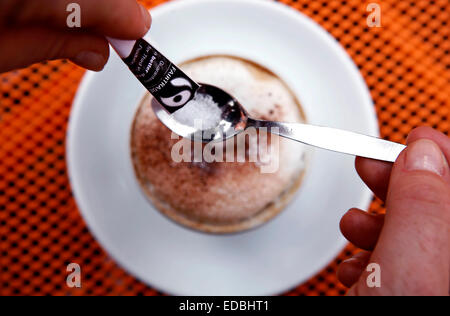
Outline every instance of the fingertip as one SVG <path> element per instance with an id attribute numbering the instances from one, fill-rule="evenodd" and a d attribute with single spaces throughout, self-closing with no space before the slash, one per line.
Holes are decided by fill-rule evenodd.
<path id="1" fill-rule="evenodd" d="M 354 245 L 365 250 L 374 250 L 384 223 L 384 215 L 373 215 L 358 209 L 351 209 L 343 216 L 340 222 L 340 229 L 345 238 Z"/>
<path id="2" fill-rule="evenodd" d="M 355 168 L 358 174 L 363 181 L 366 182 L 368 175 L 370 171 L 370 165 L 372 160 L 367 158 L 360 157 L 356 157 L 355 162 Z"/>
<path id="3" fill-rule="evenodd" d="M 141 4 L 139 4 L 143 21 L 144 21 L 144 27 L 142 32 L 142 36 L 144 36 L 149 30 L 151 26 L 152 20 L 150 13 L 146 7 Z"/>
<path id="4" fill-rule="evenodd" d="M 79 66 L 97 72 L 103 70 L 107 60 L 103 55 L 97 52 L 89 51 L 83 51 L 79 53 L 73 58 L 70 60 Z"/>
<path id="5" fill-rule="evenodd" d="M 432 141 L 438 145 L 442 151 L 446 158 L 449 163 L 450 161 L 450 144 L 449 137 L 443 133 L 430 127 L 422 126 L 424 127 L 419 127 L 413 130 L 409 135 L 407 139 L 407 144 L 409 145 L 421 139 L 428 139 Z"/>
<path id="6" fill-rule="evenodd" d="M 432 128 L 428 126 L 423 126 L 415 128 L 411 131 L 407 138 L 406 143 L 409 144 L 414 142 L 422 138 L 430 138 L 432 139 L 434 135 L 435 135 L 440 132 L 438 132 Z"/>
<path id="7" fill-rule="evenodd" d="M 337 275 L 338 279 L 342 284 L 348 288 L 352 287 L 358 281 L 365 269 L 370 259 L 371 253 L 363 251 L 358 253 L 351 258 L 344 261 L 340 264 L 337 271 Z"/>
<path id="8" fill-rule="evenodd" d="M 85 34 L 82 36 L 80 36 L 76 45 L 72 44 L 75 39 L 72 39 L 70 44 L 68 45 L 68 49 L 67 54 L 70 60 L 79 66 L 87 69 L 93 71 L 98 72 L 103 70 L 109 58 L 110 51 L 108 42 L 105 38 L 98 36 L 92 36 Z"/>
<path id="9" fill-rule="evenodd" d="M 122 39 L 134 40 L 143 37 L 149 30 L 151 26 L 152 20 L 149 10 L 144 6 L 134 0 L 114 0 L 115 7 L 111 7 L 111 12 L 109 9 L 101 14 L 103 14 L 102 18 L 95 18 L 95 29 L 102 34 L 111 37 Z M 102 20 L 102 23 L 97 22 Z"/>
<path id="10" fill-rule="evenodd" d="M 362 231 L 362 226 L 365 222 L 364 217 L 368 215 L 368 214 L 361 210 L 353 208 L 348 211 L 341 219 L 340 224 L 340 228 L 341 232 L 346 239 L 353 244 L 358 244 L 358 240 L 361 239 L 360 234 L 361 229 Z"/>
<path id="11" fill-rule="evenodd" d="M 372 191 L 376 196 L 382 200 L 385 200 L 387 192 L 389 181 L 390 176 L 392 169 L 393 164 L 392 163 L 365 158 L 357 157 L 355 161 L 355 167 L 358 174 L 363 181 Z"/>
<path id="12" fill-rule="evenodd" d="M 378 176 L 386 176 L 386 171 L 390 171 L 392 167 L 392 163 L 367 158 L 357 157 L 355 161 L 355 167 L 357 171 L 360 176 L 365 182 L 369 181 Z"/>
<path id="13" fill-rule="evenodd" d="M 409 171 L 425 171 L 433 173 L 443 178 L 448 172 L 449 168 L 445 155 L 437 144 L 431 140 L 427 139 L 419 139 L 408 146 L 405 157 L 404 164 L 404 168 Z"/>
<path id="14" fill-rule="evenodd" d="M 347 211 L 341 219 L 339 224 L 341 232 L 345 237 L 348 235 L 348 231 L 352 230 L 354 226 L 354 220 L 353 222 L 354 214 L 356 211 L 355 209 L 351 209 Z"/>
<path id="15" fill-rule="evenodd" d="M 353 286 L 359 279 L 364 270 L 364 268 L 360 260 L 355 258 L 351 258 L 341 263 L 342 264 L 338 267 L 337 274 L 337 278 L 345 287 L 349 288 Z"/>
<path id="16" fill-rule="evenodd" d="M 360 172 L 361 167 L 362 169 L 362 165 L 364 162 L 364 158 L 357 156 L 355 159 L 355 164 L 354 162 L 355 168 L 359 176 L 361 177 Z"/>

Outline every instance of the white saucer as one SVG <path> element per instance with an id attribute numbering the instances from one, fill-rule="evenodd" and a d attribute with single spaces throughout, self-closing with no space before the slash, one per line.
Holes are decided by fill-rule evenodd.
<path id="1" fill-rule="evenodd" d="M 339 220 L 347 209 L 353 207 L 367 208 L 372 197 L 354 171 L 353 157 L 316 149 L 304 182 L 295 199 L 281 215 L 257 230 L 231 236 L 212 236 L 191 231 L 174 224 L 151 206 L 143 195 L 135 178 L 130 158 L 129 135 L 133 115 L 145 90 L 114 53 L 103 72 L 86 74 L 80 87 L 72 111 L 68 135 L 67 152 L 71 183 L 79 208 L 91 231 L 106 250 L 122 267 L 144 282 L 168 293 L 182 295 L 268 295 L 281 293 L 302 283 L 322 269 L 336 256 L 346 243 L 339 231 Z M 299 98 L 304 108 L 309 123 L 345 129 L 378 136 L 378 127 L 373 105 L 366 86 L 355 65 L 334 39 L 307 17 L 285 6 L 270 1 L 250 0 L 193 0 L 169 2 L 152 10 L 153 24 L 150 34 L 165 54 L 176 63 L 208 54 L 229 54 L 250 59 L 272 70 L 287 82 Z"/>

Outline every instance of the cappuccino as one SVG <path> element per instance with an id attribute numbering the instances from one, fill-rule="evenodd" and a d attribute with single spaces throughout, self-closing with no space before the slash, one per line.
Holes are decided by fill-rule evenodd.
<path id="1" fill-rule="evenodd" d="M 176 222 L 187 227 L 209 233 L 231 233 L 247 230 L 263 224 L 279 213 L 291 199 L 300 184 L 306 167 L 307 149 L 305 145 L 273 135 L 265 135 L 264 131 L 256 131 L 251 135 L 244 133 L 219 144 L 213 144 L 213 154 L 222 153 L 236 158 L 233 162 L 226 158 L 221 161 L 204 159 L 194 159 L 195 147 L 206 150 L 210 144 L 195 144 L 188 140 L 177 137 L 156 118 L 151 106 L 152 97 L 146 93 L 137 111 L 131 131 L 131 147 L 132 159 L 137 178 L 144 192 L 158 210 Z M 187 62 L 181 65 L 181 69 L 196 81 L 211 84 L 221 88 L 235 97 L 244 107 L 251 117 L 267 120 L 304 123 L 305 119 L 298 100 L 284 82 L 274 74 L 266 69 L 247 60 L 226 56 L 210 56 Z M 173 153 L 179 153 L 181 147 L 184 159 L 177 159 Z M 267 141 L 266 150 L 260 151 L 261 144 Z M 240 145 L 244 146 L 243 154 L 239 158 Z M 186 155 L 188 148 L 193 150 Z"/>

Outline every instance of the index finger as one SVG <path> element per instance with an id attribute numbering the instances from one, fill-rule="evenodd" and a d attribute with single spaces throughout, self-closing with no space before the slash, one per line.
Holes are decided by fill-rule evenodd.
<path id="1" fill-rule="evenodd" d="M 57 28 L 71 30 L 67 22 L 69 15 L 74 14 L 79 11 L 80 15 L 80 28 L 85 29 L 92 30 L 102 35 L 125 39 L 136 39 L 143 36 L 150 29 L 151 19 L 149 13 L 145 8 L 134 0 L 27 0 L 2 0 L 0 3 L 0 20 L 4 26 L 10 27 L 32 25 L 46 25 Z M 74 3 L 80 6 L 71 7 L 68 5 Z"/>

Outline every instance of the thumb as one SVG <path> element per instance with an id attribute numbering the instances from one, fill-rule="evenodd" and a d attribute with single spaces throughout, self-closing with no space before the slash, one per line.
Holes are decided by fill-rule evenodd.
<path id="1" fill-rule="evenodd" d="M 109 48 L 108 43 L 104 37 L 90 33 L 82 32 L 66 32 L 58 30 L 39 27 L 31 27 L 29 28 L 14 29 L 5 33 L 0 33 L 0 72 L 3 72 L 28 66 L 31 64 L 45 60 L 50 60 L 64 58 L 69 59 L 78 65 L 89 69 L 98 71 L 102 69 L 109 57 Z"/>
<path id="2" fill-rule="evenodd" d="M 402 153 L 393 167 L 386 204 L 387 208 L 385 223 L 378 242 L 369 262 L 379 264 L 381 275 L 381 288 L 369 289 L 366 280 L 370 275 L 368 271 L 364 273 L 351 292 L 362 294 L 402 295 L 411 295 L 432 294 L 449 295 L 450 253 L 450 174 L 448 162 L 437 144 L 430 140 L 422 139 L 409 145 L 407 149 Z"/>

